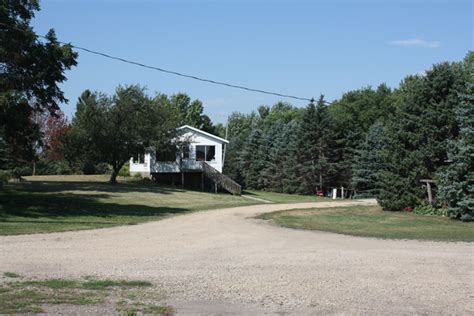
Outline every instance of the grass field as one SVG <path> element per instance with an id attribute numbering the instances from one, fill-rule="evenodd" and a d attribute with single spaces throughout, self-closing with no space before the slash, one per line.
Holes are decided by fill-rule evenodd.
<path id="1" fill-rule="evenodd" d="M 323 201 L 328 202 L 333 200 L 326 198 L 319 197 L 315 195 L 307 195 L 289 194 L 272 192 L 264 191 L 246 190 L 242 193 L 252 197 L 266 200 L 275 203 L 288 203 L 311 202 L 318 202 Z"/>
<path id="2" fill-rule="evenodd" d="M 164 187 L 131 178 L 127 179 L 118 179 L 119 183 L 114 185 L 107 182 L 107 176 L 38 176 L 34 177 L 26 177 L 27 181 L 9 184 L 4 191 L 0 191 L 0 235 L 24 234 L 76 230 L 135 224 L 194 211 L 257 204 L 258 202 L 241 197 L 228 194 L 217 194 L 185 190 L 175 187 Z"/>
<path id="3" fill-rule="evenodd" d="M 76 313 L 75 307 L 86 305 L 98 305 L 111 306 L 113 312 L 122 315 L 135 315 L 139 313 L 158 315 L 170 315 L 174 314 L 173 308 L 163 303 L 164 295 L 149 282 L 139 280 L 133 281 L 84 278 L 80 280 L 58 279 L 36 280 L 27 280 L 11 272 L 5 272 L 0 287 L 0 314 L 33 313 L 40 313 L 45 312 L 45 306 L 67 305 L 71 313 Z"/>
<path id="4" fill-rule="evenodd" d="M 433 216 L 424 216 L 399 212 L 383 212 L 379 206 L 354 206 L 352 207 L 343 207 L 316 209 L 292 210 L 262 214 L 259 218 L 273 221 L 277 224 L 286 227 L 300 229 L 317 230 L 357 236 L 363 236 L 387 239 L 406 239 L 448 241 L 474 241 L 474 223 L 462 222 L 443 217 Z"/>

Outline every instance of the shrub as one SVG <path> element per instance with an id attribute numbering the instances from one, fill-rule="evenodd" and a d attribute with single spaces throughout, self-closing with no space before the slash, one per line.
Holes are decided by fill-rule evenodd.
<path id="1" fill-rule="evenodd" d="M 421 204 L 413 209 L 413 213 L 416 214 L 420 215 L 439 216 L 446 216 L 446 209 L 440 208 L 436 208 L 428 204 Z"/>
<path id="2" fill-rule="evenodd" d="M 67 162 L 63 161 L 42 161 L 40 160 L 37 164 L 37 168 L 36 170 L 37 174 L 42 175 L 65 175 L 72 174 L 72 171 Z"/>
<path id="3" fill-rule="evenodd" d="M 142 179 L 142 175 L 139 173 L 135 173 L 133 176 L 133 178 L 140 179 Z"/>
<path id="4" fill-rule="evenodd" d="M 11 173 L 11 177 L 18 180 L 21 180 L 23 176 L 27 176 L 32 174 L 32 170 L 31 167 L 27 166 L 18 166 L 13 169 Z"/>
<path id="5" fill-rule="evenodd" d="M 10 171 L 6 170 L 0 170 L 0 189 L 2 189 L 4 185 L 6 185 L 11 176 Z"/>
<path id="6" fill-rule="evenodd" d="M 95 174 L 95 165 L 91 162 L 84 162 L 81 169 L 82 169 L 83 174 L 88 175 Z"/>
<path id="7" fill-rule="evenodd" d="M 95 173 L 98 174 L 110 174 L 112 169 L 110 165 L 102 162 L 103 163 L 98 163 L 95 167 Z"/>
<path id="8" fill-rule="evenodd" d="M 130 175 L 129 168 L 129 164 L 124 164 L 120 170 L 118 174 L 118 176 L 127 177 L 131 176 Z"/>

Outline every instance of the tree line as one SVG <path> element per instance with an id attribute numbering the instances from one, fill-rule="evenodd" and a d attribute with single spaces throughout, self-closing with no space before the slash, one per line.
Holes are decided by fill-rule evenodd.
<path id="1" fill-rule="evenodd" d="M 449 216 L 466 220 L 474 220 L 473 113 L 474 53 L 469 52 L 463 61 L 437 64 L 423 74 L 406 76 L 397 88 L 391 89 L 384 84 L 375 88 L 368 87 L 348 92 L 329 105 L 322 96 L 305 108 L 298 108 L 286 103 L 280 102 L 272 106 L 260 106 L 257 111 L 247 114 L 235 112 L 229 118 L 229 143 L 224 172 L 247 188 L 269 190 L 278 192 L 308 194 L 327 193 L 329 189 L 341 187 L 351 190 L 359 197 L 376 197 L 384 210 L 397 211 L 424 203 L 426 193 L 420 180 L 431 179 L 437 182 L 437 207 L 449 207 Z"/>

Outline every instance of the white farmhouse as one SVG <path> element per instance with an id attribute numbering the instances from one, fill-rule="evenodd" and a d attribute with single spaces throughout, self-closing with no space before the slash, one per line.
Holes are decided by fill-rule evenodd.
<path id="1" fill-rule="evenodd" d="M 197 186 L 198 185 L 203 189 L 211 184 L 216 191 L 220 187 L 234 194 L 240 194 L 241 190 L 240 186 L 231 179 L 222 174 L 224 159 L 225 147 L 229 142 L 225 139 L 190 126 L 185 125 L 177 129 L 177 136 L 180 142 L 188 143 L 187 147 L 179 151 L 174 160 L 169 157 L 160 157 L 155 150 L 150 150 L 145 154 L 132 157 L 130 161 L 130 171 L 131 175 L 139 173 L 144 177 L 148 177 L 158 181 L 163 181 L 173 183 L 171 184 L 179 183 L 183 186 L 186 184 Z"/>

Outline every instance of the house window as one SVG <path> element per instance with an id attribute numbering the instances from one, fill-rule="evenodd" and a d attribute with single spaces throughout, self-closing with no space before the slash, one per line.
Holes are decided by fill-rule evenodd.
<path id="1" fill-rule="evenodd" d="M 215 160 L 215 146 L 205 146 L 200 145 L 196 146 L 196 160 L 199 161 L 211 161 Z"/>
<path id="2" fill-rule="evenodd" d="M 185 159 L 189 159 L 190 157 L 190 149 L 188 145 L 183 145 L 181 148 L 182 158 Z"/>

